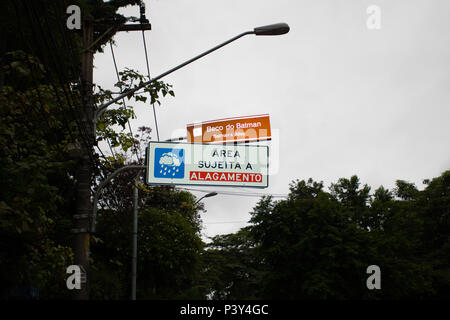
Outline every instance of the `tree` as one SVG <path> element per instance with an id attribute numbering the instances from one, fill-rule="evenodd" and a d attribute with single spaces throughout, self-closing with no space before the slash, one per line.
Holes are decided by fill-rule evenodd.
<path id="1" fill-rule="evenodd" d="M 430 264 L 431 271 L 430 280 L 433 286 L 433 297 L 441 299 L 450 299 L 450 269 L 448 256 L 450 256 L 450 170 L 447 170 L 437 177 L 428 182 L 427 188 L 416 195 L 416 199 L 419 216 L 423 222 L 423 231 L 421 239 L 423 259 Z"/>
<path id="2" fill-rule="evenodd" d="M 261 269 L 261 262 L 256 252 L 253 239 L 251 239 L 248 228 L 244 228 L 233 234 L 213 236 L 211 243 L 207 244 L 202 256 L 201 288 L 202 286 L 204 296 L 214 300 L 243 299 L 256 299 L 260 298 L 262 280 L 265 274 L 264 270 Z"/>
<path id="3" fill-rule="evenodd" d="M 262 197 L 251 213 L 251 226 L 241 230 L 236 233 L 213 238 L 205 254 L 212 297 L 224 299 L 247 299 L 257 297 L 278 299 L 448 299 L 449 286 L 449 255 L 450 171 L 446 171 L 439 177 L 427 181 L 426 190 L 420 191 L 412 184 L 399 180 L 393 192 L 380 186 L 371 196 L 369 186 L 360 187 L 359 179 L 355 176 L 348 179 L 342 178 L 330 187 L 330 193 L 323 191 L 323 183 L 311 180 L 292 182 L 287 200 L 274 201 L 269 197 Z M 381 270 L 381 290 L 369 290 L 366 286 L 366 268 L 371 265 L 378 265 Z M 249 277 L 243 279 L 238 275 L 251 267 L 252 271 L 246 273 Z M 243 288 L 238 291 L 232 288 Z"/>
<path id="4" fill-rule="evenodd" d="M 200 222 L 194 202 L 194 197 L 188 192 L 162 188 L 154 188 L 148 189 L 142 185 L 140 192 L 138 242 L 138 259 L 137 298 L 142 299 L 160 299 L 201 298 L 196 288 L 199 272 L 200 255 L 203 245 L 200 236 Z M 126 209 L 113 210 L 109 209 L 99 211 L 98 230 L 96 242 L 92 249 L 93 255 L 92 269 L 94 269 L 92 294 L 94 298 L 103 299 L 107 298 L 124 299 L 129 297 L 131 274 L 131 251 L 132 209 L 131 205 Z M 128 184 L 126 179 L 121 179 L 114 184 L 123 183 Z"/>
<path id="5" fill-rule="evenodd" d="M 68 156 L 67 144 L 70 139 L 70 133 L 67 126 L 71 125 L 63 115 L 70 107 L 60 102 L 56 96 L 63 90 L 41 83 L 45 69 L 38 59 L 23 52 L 17 51 L 4 56 L 3 65 L 6 75 L 4 84 L 0 91 L 0 143 L 1 147 L 0 160 L 1 167 L 0 178 L 2 182 L 0 186 L 0 278 L 4 296 L 8 297 L 15 287 L 32 285 L 40 288 L 42 297 L 56 297 L 55 292 L 64 285 L 65 267 L 71 264 L 72 252 L 68 245 L 68 235 L 71 224 L 71 208 L 73 204 L 73 183 L 74 164 Z"/>
<path id="6" fill-rule="evenodd" d="M 85 1 L 54 1 L 46 0 L 30 1 L 1 1 L 0 6 L 2 33 L 0 40 L 0 140 L 1 144 L 0 161 L 2 167 L 0 193 L 0 280 L 2 284 L 2 297 L 9 298 L 14 288 L 31 285 L 39 288 L 39 298 L 65 298 L 70 293 L 65 286 L 66 267 L 74 262 L 70 246 L 73 210 L 76 206 L 75 192 L 78 163 L 75 159 L 77 146 L 88 144 L 86 137 L 87 128 L 83 124 L 81 110 L 80 58 L 82 50 L 81 34 L 66 28 L 66 9 L 71 3 L 81 6 L 83 15 L 91 15 L 95 20 L 106 22 L 97 24 L 93 37 L 100 39 L 92 49 L 99 52 L 118 29 L 110 28 L 111 24 L 116 26 L 133 19 L 116 14 L 118 8 L 140 2 L 135 0 L 117 0 L 105 2 L 99 0 Z M 110 130 L 111 126 L 123 123 L 133 116 L 132 107 L 122 108 L 109 110 L 99 119 L 102 126 L 98 140 L 107 138 L 126 151 L 134 142 L 134 137 Z M 92 180 L 92 187 L 99 181 L 104 168 L 112 168 L 111 159 L 103 158 L 94 153 L 89 160 L 96 175 Z M 153 101 L 158 101 L 158 93 L 173 95 L 169 85 L 159 82 L 146 89 Z M 122 89 L 146 78 L 130 70 L 122 72 Z M 97 101 L 110 98 L 112 93 L 98 90 Z M 137 95 L 138 100 L 144 97 Z M 118 161 L 123 164 L 123 158 Z"/>
<path id="7" fill-rule="evenodd" d="M 409 183 L 403 180 L 397 180 L 396 182 L 395 195 L 401 199 L 406 200 L 412 200 L 418 194 L 418 190 L 417 189 L 413 183 Z"/>
<path id="8" fill-rule="evenodd" d="M 200 236 L 201 222 L 198 211 L 202 207 L 195 205 L 195 198 L 189 192 L 176 190 L 172 187 L 149 187 L 139 183 L 138 249 L 137 298 L 142 299 L 158 299 L 203 298 L 198 288 L 200 261 L 200 256 L 203 246 Z M 137 175 L 136 171 L 126 171 L 112 180 L 103 190 L 100 200 L 100 209 L 98 213 L 97 232 L 92 249 L 92 281 L 91 296 L 98 299 L 127 299 L 130 293 L 131 271 L 131 258 L 132 212 L 132 188 Z M 104 175 L 115 168 L 123 166 L 123 162 L 133 164 L 125 152 L 121 152 L 119 161 L 113 162 L 105 158 Z M 141 127 L 135 137 L 138 148 L 145 147 L 149 139 L 150 128 Z M 136 154 L 142 154 L 140 148 Z"/>
<path id="9" fill-rule="evenodd" d="M 280 201 L 274 204 L 268 203 L 267 199 L 263 199 L 253 212 L 251 222 L 255 224 L 250 229 L 260 247 L 260 254 L 267 267 L 268 272 L 265 278 L 264 298 L 276 299 L 317 299 L 324 298 L 339 299 L 354 298 L 361 294 L 365 286 L 362 282 L 355 279 L 354 274 L 363 272 L 367 253 L 362 250 L 366 245 L 368 240 L 364 232 L 356 224 L 351 213 L 330 195 L 322 190 L 322 184 L 309 179 L 308 182 L 303 181 L 292 183 L 288 200 Z"/>

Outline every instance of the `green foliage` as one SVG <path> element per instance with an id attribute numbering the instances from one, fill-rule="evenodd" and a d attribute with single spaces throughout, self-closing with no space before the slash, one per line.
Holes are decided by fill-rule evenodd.
<path id="1" fill-rule="evenodd" d="M 60 114 L 68 111 L 68 106 L 60 103 L 56 96 L 59 90 L 38 82 L 43 76 L 44 68 L 35 57 L 30 56 L 20 51 L 5 55 L 4 68 L 7 80 L 0 90 L 0 151 L 0 182 L 0 259 L 1 263 L 0 280 L 6 293 L 19 284 L 32 284 L 40 286 L 43 297 L 52 297 L 51 293 L 46 294 L 51 287 L 65 278 L 65 267 L 72 261 L 72 254 L 65 237 L 57 238 L 57 233 L 67 231 L 69 217 L 66 211 L 71 199 L 64 200 L 65 196 L 70 195 L 69 187 L 74 184 L 69 175 L 75 164 L 67 160 L 66 145 L 70 140 L 65 120 Z"/>
<path id="2" fill-rule="evenodd" d="M 328 298 L 342 299 L 356 297 L 362 290 L 363 283 L 351 283 L 352 276 L 363 264 L 364 257 L 357 256 L 365 247 L 367 241 L 355 223 L 351 221 L 352 214 L 342 209 L 339 204 L 329 195 L 315 188 L 309 193 L 304 192 L 305 183 L 297 183 L 298 188 L 292 188 L 289 200 L 276 203 L 271 211 L 270 218 L 263 223 L 256 224 L 251 229 L 259 246 L 259 253 L 267 265 L 268 272 L 265 278 L 265 286 L 263 292 L 264 298 L 289 299 L 300 299 L 311 298 L 315 299 Z M 347 286 L 351 286 L 352 290 L 348 290 L 343 297 L 337 293 Z M 254 218 L 252 222 L 256 221 L 261 208 L 257 208 L 252 214 Z M 299 193 L 302 197 L 294 197 Z"/>
<path id="3" fill-rule="evenodd" d="M 261 297 L 259 295 L 263 272 L 260 267 L 259 262 L 254 253 L 253 242 L 248 229 L 244 228 L 234 234 L 224 235 L 219 235 L 212 238 L 212 242 L 207 245 L 202 257 L 201 287 L 204 296 L 210 299 L 220 300 L 237 299 L 257 299 Z"/>
<path id="4" fill-rule="evenodd" d="M 140 227 L 138 240 L 140 244 L 138 254 L 138 263 L 142 271 L 138 278 L 139 283 L 138 294 L 141 299 L 180 299 L 193 298 L 191 289 L 197 280 L 200 252 L 202 248 L 202 242 L 192 225 L 181 212 L 174 211 L 170 212 L 155 208 L 143 209 L 140 218 Z"/>
<path id="5" fill-rule="evenodd" d="M 138 259 L 137 298 L 142 299 L 192 299 L 202 298 L 197 287 L 199 279 L 200 255 L 203 245 L 199 235 L 200 227 L 200 221 L 194 206 L 194 198 L 190 193 L 162 188 L 153 188 L 148 190 L 143 187 L 140 191 L 140 198 L 138 224 Z M 98 224 L 98 239 L 92 248 L 94 258 L 92 266 L 95 271 L 93 275 L 92 296 L 97 299 L 125 299 L 129 297 L 131 277 L 131 255 L 132 217 L 130 204 L 127 210 L 100 210 Z M 127 183 L 124 179 L 115 183 Z M 123 198 L 128 199 L 129 194 Z"/>
<path id="6" fill-rule="evenodd" d="M 94 39 L 102 38 L 92 50 L 100 51 L 117 30 L 111 24 L 119 25 L 134 18 L 126 18 L 116 13 L 120 7 L 138 4 L 135 0 L 110 1 L 90 0 L 58 1 L 36 0 L 1 1 L 0 10 L 2 33 L 0 44 L 0 163 L 2 168 L 0 175 L 0 265 L 1 298 L 10 298 L 12 290 L 18 287 L 32 285 L 38 287 L 40 299 L 59 298 L 68 298 L 72 293 L 65 287 L 66 267 L 73 263 L 73 254 L 69 244 L 74 236 L 70 231 L 73 226 L 72 218 L 76 205 L 76 182 L 78 160 L 71 160 L 71 146 L 86 147 L 86 132 L 90 129 L 81 123 L 81 109 L 80 63 L 82 50 L 81 33 L 66 29 L 66 8 L 71 4 L 79 5 L 84 17 L 90 16 L 97 21 L 109 21 L 110 23 L 97 23 L 94 33 Z M 99 161 L 96 153 L 89 159 L 96 175 L 92 180 L 93 184 L 102 179 L 99 174 L 124 164 L 127 159 L 126 152 L 143 142 L 124 130 L 129 119 L 135 118 L 133 106 L 119 102 L 116 107 L 106 111 L 98 121 L 98 142 L 106 139 L 125 154 L 118 152 L 115 159 L 105 158 Z M 100 259 L 94 255 L 92 271 L 96 280 L 92 283 L 96 297 L 117 298 L 122 296 L 129 280 L 126 273 L 103 273 L 104 269 L 115 267 L 124 269 L 125 261 L 117 258 Z M 199 220 L 189 195 L 173 197 L 182 202 L 173 201 L 181 208 L 172 211 L 174 230 L 180 231 L 180 236 L 190 232 L 191 246 L 199 246 Z M 156 82 L 134 96 L 136 101 L 146 102 L 146 95 L 151 97 L 151 102 L 160 104 L 161 97 L 174 94 L 170 86 L 162 82 Z M 124 208 L 129 208 L 129 197 L 122 198 L 120 193 L 130 185 L 123 184 L 123 188 L 114 193 L 106 194 L 103 204 L 114 204 L 116 215 L 125 212 Z M 125 90 L 148 80 L 135 71 L 126 69 L 122 74 L 117 88 Z M 117 94 L 99 87 L 95 100 L 96 104 L 106 102 Z M 93 237 L 94 245 L 100 246 L 102 239 Z M 107 257 L 108 250 L 98 255 Z M 148 134 L 150 129 L 146 128 L 142 131 Z M 126 252 L 125 245 L 120 251 Z"/>
<path id="7" fill-rule="evenodd" d="M 417 195 L 418 191 L 414 184 L 401 180 L 397 180 L 396 183 L 396 187 L 394 191 L 397 197 L 404 200 L 411 200 Z"/>
<path id="8" fill-rule="evenodd" d="M 349 179 L 340 179 L 330 187 L 331 193 L 323 192 L 323 184 L 312 180 L 292 182 L 287 200 L 275 202 L 269 197 L 263 197 L 252 211 L 251 226 L 232 234 L 214 237 L 203 255 L 206 267 L 207 290 L 212 297 L 218 299 L 251 299 L 255 298 L 286 299 L 448 299 L 450 290 L 449 241 L 450 227 L 449 223 L 450 203 L 450 171 L 446 171 L 439 177 L 428 181 L 426 189 L 420 192 L 413 184 L 398 180 L 394 192 L 379 186 L 371 197 L 368 185 L 360 186 L 359 180 L 355 175 Z M 368 290 L 366 286 L 366 268 L 374 264 L 381 268 L 381 290 Z M 394 194 L 401 199 L 394 200 Z"/>
<path id="9" fill-rule="evenodd" d="M 450 269 L 448 256 L 450 258 L 450 170 L 445 172 L 440 176 L 435 178 L 430 181 L 424 191 L 418 193 L 415 198 L 416 202 L 415 207 L 422 224 L 423 229 L 422 236 L 420 240 L 422 247 L 422 253 L 432 269 L 430 273 L 431 280 L 435 294 L 434 296 L 444 299 L 450 299 Z"/>
<path id="10" fill-rule="evenodd" d="M 359 180 L 357 176 L 353 176 L 349 179 L 341 178 L 336 184 L 332 184 L 330 188 L 331 190 L 331 194 L 340 202 L 348 207 L 363 208 L 366 204 L 369 198 L 370 187 L 366 185 L 361 189 L 358 189 L 360 185 Z"/>
<path id="11" fill-rule="evenodd" d="M 103 112 L 97 122 L 97 142 L 108 140 L 113 148 L 119 148 L 126 153 L 131 148 L 135 152 L 137 147 L 136 146 L 139 142 L 128 131 L 127 124 L 130 119 L 135 119 L 134 107 L 125 102 L 125 98 L 123 101 L 116 102 L 117 108 L 114 109 L 110 108 Z M 150 97 L 150 104 L 161 104 L 160 97 L 160 93 L 164 97 L 168 94 L 174 97 L 174 93 L 171 89 L 172 86 L 161 81 L 157 81 L 143 88 L 141 92 L 138 91 L 130 94 L 127 98 L 129 100 L 133 99 L 137 102 L 147 102 L 147 93 Z M 125 68 L 125 71 L 119 72 L 120 80 L 114 85 L 120 90 L 119 93 L 134 89 L 151 79 L 145 76 L 132 69 Z M 106 90 L 97 85 L 97 91 L 95 95 L 95 100 L 97 104 L 101 104 L 113 99 L 113 92 L 110 90 Z M 118 127 L 120 131 L 116 131 Z"/>

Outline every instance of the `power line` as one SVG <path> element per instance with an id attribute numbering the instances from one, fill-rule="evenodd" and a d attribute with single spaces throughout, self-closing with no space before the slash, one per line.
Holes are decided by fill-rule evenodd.
<path id="1" fill-rule="evenodd" d="M 74 98 L 73 88 L 66 82 L 70 82 L 72 78 L 67 73 L 65 69 L 61 70 L 57 67 L 61 65 L 62 61 L 58 60 L 60 56 L 50 57 L 51 62 L 56 63 L 55 66 L 57 71 L 56 73 L 66 100 L 69 107 L 72 112 L 73 117 L 78 127 L 81 139 L 89 148 L 90 142 L 88 130 L 92 130 L 84 122 L 79 119 L 77 115 L 79 112 L 76 107 L 77 102 Z M 72 39 L 67 37 L 66 30 L 61 26 L 64 24 L 58 23 L 61 36 L 60 39 L 62 39 L 65 47 L 70 57 L 69 61 L 73 60 L 75 56 L 74 52 Z M 49 36 L 50 34 L 50 39 L 54 46 L 54 49 L 58 47 L 48 23 L 49 19 L 47 15 L 47 10 L 44 14 L 45 19 L 44 19 Z M 96 158 L 89 151 L 90 165 L 95 171 L 96 165 Z M 49 50 L 53 53 L 53 51 L 44 36 L 44 31 L 39 21 L 39 27 L 41 31 L 44 42 Z M 58 95 L 58 91 L 51 77 L 47 73 L 46 75 L 52 84 L 56 95 L 59 101 L 61 101 Z M 73 76 L 78 73 L 72 62 L 68 65 Z M 105 178 L 103 171 L 99 171 L 101 177 Z M 82 88 L 81 79 L 78 79 L 80 89 Z M 104 159 L 105 157 L 101 149 L 97 146 Z M 38 11 L 33 7 L 35 13 Z M 97 164 L 101 166 L 101 163 Z"/>
<path id="2" fill-rule="evenodd" d="M 240 196 L 253 197 L 257 197 L 270 196 L 274 198 L 286 198 L 289 196 L 286 194 L 272 194 L 266 193 L 246 192 L 242 191 L 242 192 L 225 191 L 207 190 L 202 190 L 189 188 L 177 187 L 177 189 L 184 190 L 200 192 L 207 193 L 213 192 L 217 192 L 218 194 L 229 195 Z"/>
<path id="3" fill-rule="evenodd" d="M 46 9 L 43 13 L 41 8 L 36 8 L 33 2 L 29 3 L 29 7 L 24 1 L 22 4 L 23 10 L 19 11 L 15 5 L 15 10 L 18 17 L 20 33 L 22 33 L 20 19 L 23 16 L 28 17 L 31 32 L 33 36 L 32 38 L 43 62 L 46 67 L 43 74 L 53 90 L 58 103 L 64 111 L 64 104 L 63 99 L 65 98 L 67 105 L 78 128 L 79 136 L 82 143 L 89 149 L 90 144 L 89 135 L 85 123 L 78 118 L 79 113 L 73 104 L 76 100 L 73 96 L 73 89 L 70 83 L 72 82 L 73 76 L 77 74 L 72 63 L 69 63 L 67 69 L 72 71 L 72 78 L 67 72 L 66 68 L 61 68 L 64 63 L 61 59 L 60 55 L 56 55 L 56 48 L 61 48 L 64 46 L 69 49 L 66 56 L 71 57 L 67 60 L 72 61 L 74 56 L 72 47 L 68 46 L 67 35 L 61 23 L 55 23 L 60 26 L 61 37 L 63 44 L 57 44 L 53 36 L 53 31 L 49 25 L 49 21 L 53 18 L 49 18 Z M 62 112 L 63 121 L 67 127 L 69 134 L 73 137 L 71 133 L 72 129 L 70 123 L 66 118 L 65 112 Z M 95 159 L 89 152 L 89 165 L 94 167 Z M 35 52 L 32 48 L 30 52 Z M 52 71 L 50 74 L 49 67 Z"/>
<path id="4" fill-rule="evenodd" d="M 114 152 L 110 143 L 110 140 L 107 136 L 106 141 L 107 143 L 111 152 L 113 158 L 115 159 L 116 157 Z"/>
<path id="5" fill-rule="evenodd" d="M 203 222 L 203 224 L 227 224 L 244 223 L 249 223 L 249 221 L 246 221 L 243 220 L 239 221 L 230 221 L 214 222 Z"/>
<path id="6" fill-rule="evenodd" d="M 136 143 L 134 140 L 134 136 L 132 130 L 129 119 L 127 119 L 127 122 L 129 130 L 132 136 L 133 140 L 134 149 L 137 161 L 138 162 L 139 162 L 138 147 L 137 149 Z M 117 65 L 115 56 L 112 44 L 112 41 L 110 41 L 110 47 L 112 55 L 114 65 L 117 78 L 118 81 L 120 81 L 120 78 Z M 123 104 L 126 109 L 126 102 L 124 97 L 123 102 Z M 122 94 L 122 89 L 121 92 Z"/>
<path id="7" fill-rule="evenodd" d="M 66 83 L 69 79 L 64 68 L 59 68 L 62 62 L 57 60 L 60 58 L 56 55 L 54 49 L 58 47 L 53 37 L 52 32 L 49 28 L 48 23 L 49 19 L 47 15 L 47 11 L 41 12 L 42 10 L 38 14 L 33 2 L 29 3 L 33 8 L 28 7 L 24 2 L 23 4 L 26 9 L 25 11 L 27 14 L 32 28 L 30 28 L 35 40 L 41 39 L 44 41 L 36 41 L 38 50 L 41 54 L 41 57 L 47 60 L 47 66 L 53 65 L 53 71 L 59 70 L 55 73 L 68 105 L 71 110 L 78 127 L 81 139 L 86 144 L 84 145 L 89 146 L 88 136 L 86 128 L 84 123 L 80 123 L 74 107 L 70 101 L 74 101 L 72 92 L 69 88 L 69 95 L 66 90 Z M 51 85 L 57 98 L 59 104 L 62 105 L 62 102 L 58 92 L 58 88 L 50 74 L 46 71 L 44 74 Z M 45 32 L 39 18 L 43 16 L 48 32 Z M 44 54 L 41 48 L 41 43 L 48 49 L 47 54 Z M 43 35 L 48 34 L 50 35 L 50 41 L 53 43 L 54 47 L 52 48 L 48 41 L 48 38 Z M 66 35 L 63 30 L 62 35 L 64 40 L 66 40 Z M 35 30 L 41 33 L 40 39 L 35 31 Z M 72 64 L 68 65 L 73 68 Z M 68 99 L 70 95 L 72 99 Z M 92 157 L 90 160 L 93 161 Z"/>
<path id="8" fill-rule="evenodd" d="M 142 35 L 144 47 L 144 49 L 146 61 L 147 70 L 148 74 L 148 78 L 150 79 L 150 75 L 149 62 L 148 58 L 146 42 L 145 37 L 145 32 L 146 31 L 142 30 Z M 153 103 L 152 106 L 154 115 L 155 125 L 157 136 L 157 140 L 160 141 L 159 134 L 158 122 L 157 122 L 155 106 Z"/>

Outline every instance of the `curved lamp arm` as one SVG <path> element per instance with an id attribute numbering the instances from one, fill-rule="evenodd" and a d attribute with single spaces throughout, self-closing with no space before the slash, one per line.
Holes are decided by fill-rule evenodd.
<path id="1" fill-rule="evenodd" d="M 215 196 L 219 193 L 216 192 L 211 192 L 207 194 L 198 199 L 194 204 L 195 205 L 199 202 L 204 198 Z"/>
<path id="2" fill-rule="evenodd" d="M 130 166 L 125 166 L 118 169 L 111 174 L 103 181 L 100 184 L 96 190 L 94 194 L 93 207 L 93 211 L 91 225 L 91 232 L 93 233 L 95 232 L 97 211 L 98 210 L 97 205 L 100 192 L 109 181 L 115 177 L 120 173 L 123 171 L 128 170 L 133 170 L 144 169 L 147 167 L 144 165 L 128 165 Z"/>
<path id="3" fill-rule="evenodd" d="M 132 89 L 126 91 L 121 94 L 115 98 L 99 106 L 94 113 L 94 124 L 97 120 L 106 109 L 110 105 L 143 88 L 149 85 L 167 75 L 195 61 L 208 54 L 213 52 L 222 47 L 246 35 L 253 34 L 258 36 L 265 35 L 281 35 L 286 33 L 290 30 L 289 26 L 285 23 L 279 23 L 255 28 L 251 31 L 244 32 L 214 47 L 192 58 L 169 70 L 147 81 Z"/>

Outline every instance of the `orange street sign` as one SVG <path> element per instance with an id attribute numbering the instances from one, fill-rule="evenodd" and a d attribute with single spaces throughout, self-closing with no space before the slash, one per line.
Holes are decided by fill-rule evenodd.
<path id="1" fill-rule="evenodd" d="M 218 143 L 241 142 L 259 141 L 266 140 L 271 140 L 270 119 L 268 114 L 259 115 L 222 119 L 192 124 L 187 124 L 187 143 Z"/>

